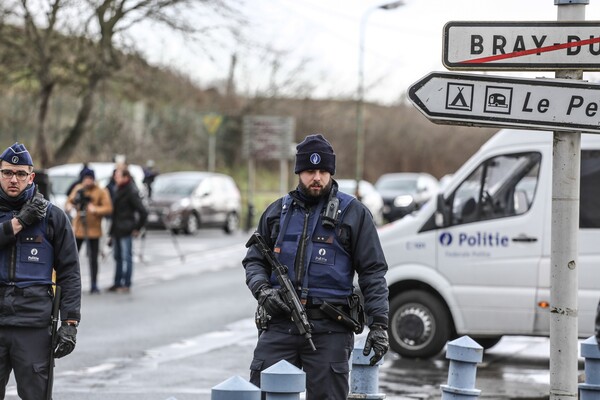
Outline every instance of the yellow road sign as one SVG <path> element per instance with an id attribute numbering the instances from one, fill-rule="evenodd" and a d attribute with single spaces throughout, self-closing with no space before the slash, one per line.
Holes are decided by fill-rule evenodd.
<path id="1" fill-rule="evenodd" d="M 221 125 L 223 120 L 223 116 L 218 114 L 208 114 L 204 116 L 203 116 L 202 120 L 205 127 L 207 131 L 210 135 L 215 135 L 216 133 L 219 129 Z"/>

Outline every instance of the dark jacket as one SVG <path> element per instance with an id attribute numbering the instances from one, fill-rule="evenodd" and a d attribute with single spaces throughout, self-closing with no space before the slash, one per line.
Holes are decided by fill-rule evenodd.
<path id="1" fill-rule="evenodd" d="M 56 272 L 56 283 L 62 290 L 60 313 L 60 320 L 80 320 L 81 296 L 81 283 L 79 258 L 74 235 L 66 214 L 60 208 L 50 205 L 44 222 L 47 226 L 45 235 L 52 247 L 53 257 L 53 268 Z M 52 302 L 51 285 L 44 284 L 22 287 L 16 282 L 4 282 L 0 283 L 0 326 L 13 326 L 42 327 L 49 326 Z M 2 223 L 0 231 L 0 252 L 13 252 L 16 246 L 17 241 L 22 238 L 21 232 L 15 236 L 9 221 Z M 9 268 L 8 262 L 0 268 Z"/>
<path id="2" fill-rule="evenodd" d="M 143 228 L 146 222 L 148 213 L 143 203 L 138 190 L 134 182 L 130 181 L 128 184 L 122 187 L 116 187 L 114 192 L 112 222 L 110 230 L 110 235 L 118 238 L 121 237 L 131 236 L 133 231 L 138 231 Z"/>
<path id="3" fill-rule="evenodd" d="M 387 271 L 387 265 L 372 216 L 364 205 L 357 201 L 352 201 L 348 206 L 342 218 L 336 224 L 335 233 L 350 255 L 353 269 L 352 274 L 357 273 L 358 277 L 358 283 L 365 300 L 365 310 L 369 318 L 369 323 L 376 322 L 387 326 L 389 309 L 388 298 L 388 291 L 385 275 Z M 246 271 L 246 281 L 247 285 L 255 296 L 258 288 L 265 283 L 269 283 L 271 270 L 266 266 L 262 255 L 253 245 L 248 251 L 242 263 Z M 279 199 L 270 205 L 262 215 L 257 230 L 272 248 L 279 234 L 282 205 L 283 201 Z M 311 207 L 310 212 L 320 214 L 322 210 Z M 291 207 L 302 207 L 295 200 Z M 319 238 L 309 236 L 310 240 L 315 241 Z M 295 197 L 295 190 L 289 194 Z M 299 248 L 308 247 L 300 245 Z"/>

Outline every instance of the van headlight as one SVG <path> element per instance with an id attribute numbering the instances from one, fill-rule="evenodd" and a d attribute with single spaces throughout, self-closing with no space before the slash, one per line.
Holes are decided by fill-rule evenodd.
<path id="1" fill-rule="evenodd" d="M 412 204 L 413 202 L 413 197 L 410 195 L 402 195 L 395 198 L 393 203 L 395 207 L 406 207 Z"/>

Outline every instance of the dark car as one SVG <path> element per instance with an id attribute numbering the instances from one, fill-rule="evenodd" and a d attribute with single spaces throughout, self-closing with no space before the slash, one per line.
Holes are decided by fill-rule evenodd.
<path id="1" fill-rule="evenodd" d="M 149 213 L 147 225 L 150 228 L 165 228 L 177 233 L 195 234 L 201 228 L 213 227 L 221 228 L 228 234 L 235 232 L 239 227 L 241 207 L 241 197 L 240 192 L 234 180 L 228 175 L 208 172 L 187 171 L 183 172 L 164 173 L 157 176 L 152 184 L 152 195 L 148 204 Z"/>
<path id="2" fill-rule="evenodd" d="M 389 173 L 381 176 L 376 182 L 375 187 L 382 197 L 384 202 L 383 215 L 388 222 L 392 222 L 405 216 L 420 208 L 428 200 L 437 193 L 439 187 L 439 183 L 437 179 L 429 174 L 425 173 Z"/>

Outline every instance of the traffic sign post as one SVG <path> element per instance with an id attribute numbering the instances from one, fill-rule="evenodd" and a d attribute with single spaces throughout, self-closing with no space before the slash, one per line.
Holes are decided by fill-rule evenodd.
<path id="1" fill-rule="evenodd" d="M 600 32 L 598 28 L 600 21 L 538 22 L 470 22 L 459 21 L 447 23 L 444 28 L 443 47 L 443 63 L 446 68 L 453 70 L 556 70 L 567 69 L 600 70 Z"/>
<path id="2" fill-rule="evenodd" d="M 572 132 L 555 131 L 553 138 L 553 163 L 551 240 L 550 299 L 550 400 L 574 399 L 578 397 L 577 375 L 578 371 L 578 297 L 578 251 L 581 142 L 581 132 L 575 126 Z M 554 0 L 558 7 L 558 20 L 566 20 L 570 21 L 585 20 L 585 6 L 590 0 Z M 556 77 L 581 80 L 584 74 L 581 67 L 576 69 L 556 72 Z"/>
<path id="3" fill-rule="evenodd" d="M 600 85 L 581 82 L 584 70 L 600 70 L 600 22 L 585 22 L 585 7 L 590 0 L 553 0 L 558 7 L 558 22 L 449 22 L 444 29 L 443 63 L 448 69 L 471 70 L 555 70 L 557 79 L 523 79 L 464 74 L 432 73 L 409 87 L 409 98 L 417 108 L 435 123 L 458 124 L 477 126 L 520 127 L 535 129 L 554 130 L 553 151 L 551 230 L 550 379 L 550 400 L 575 399 L 578 395 L 577 385 L 578 355 L 577 339 L 578 335 L 577 317 L 579 201 L 581 150 L 581 132 L 600 133 Z"/>
<path id="4" fill-rule="evenodd" d="M 443 73 L 435 72 L 427 75 L 409 88 L 409 98 L 417 108 L 435 123 L 458 124 L 476 126 L 522 127 L 532 129 L 570 131 L 574 130 L 600 133 L 600 85 L 565 79 L 528 79 L 458 73 Z"/>

